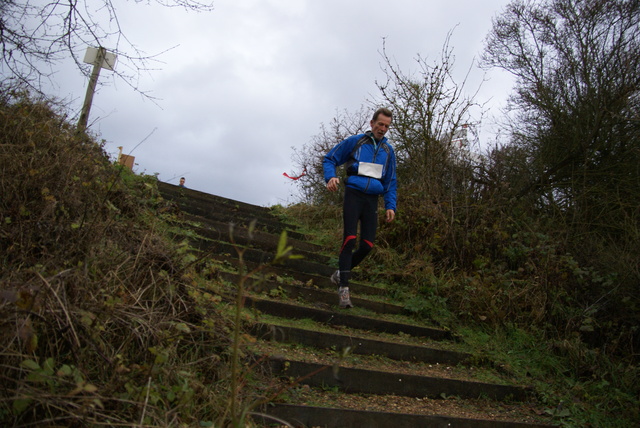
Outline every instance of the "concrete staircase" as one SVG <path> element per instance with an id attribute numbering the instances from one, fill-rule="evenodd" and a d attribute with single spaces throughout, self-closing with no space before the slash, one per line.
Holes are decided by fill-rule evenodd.
<path id="1" fill-rule="evenodd" d="M 386 300 L 387 290 L 356 282 L 351 285 L 354 310 L 339 310 L 335 288 L 328 278 L 336 266 L 330 266 L 326 250 L 315 245 L 293 225 L 282 223 L 269 209 L 159 182 L 158 187 L 163 198 L 174 203 L 183 219 L 190 221 L 197 238 L 189 238 L 191 245 L 231 269 L 219 274 L 221 279 L 236 284 L 239 276 L 232 270 L 239 265 L 235 250 L 229 241 L 229 223 L 234 225 L 234 245 L 243 247 L 245 267 L 249 269 L 272 260 L 281 231 L 287 230 L 288 242 L 303 259 L 289 261 L 282 267 L 270 267 L 266 276 L 249 284 L 245 305 L 258 311 L 268 319 L 253 326 L 250 332 L 257 340 L 256 345 L 264 355 L 263 367 L 281 382 L 293 381 L 310 398 L 313 394 L 338 396 L 337 404 L 314 405 L 290 394 L 288 402 L 275 402 L 265 406 L 254 420 L 267 426 L 287 426 L 273 422 L 278 419 L 297 427 L 481 427 L 515 428 L 552 426 L 535 403 L 534 392 L 527 387 L 511 384 L 503 373 L 496 372 L 496 378 L 505 380 L 488 382 L 474 379 L 474 367 L 479 364 L 486 370 L 490 365 L 455 349 L 456 338 L 446 329 L 422 325 L 409 317 L 403 307 Z M 317 359 L 301 358 L 295 350 L 297 345 L 317 351 Z M 349 349 L 350 358 L 335 358 L 343 349 Z M 415 402 L 410 411 L 395 402 Z M 246 226 L 257 219 L 257 230 L 250 232 Z M 379 398 L 390 404 L 373 406 Z M 369 365 L 371 359 L 385 362 Z M 427 411 L 431 405 L 442 411 Z"/>

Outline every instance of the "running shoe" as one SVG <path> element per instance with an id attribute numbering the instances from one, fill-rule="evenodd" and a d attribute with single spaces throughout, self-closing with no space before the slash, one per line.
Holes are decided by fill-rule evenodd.
<path id="1" fill-rule="evenodd" d="M 337 270 L 331 275 L 330 279 L 333 284 L 337 286 L 339 285 L 340 281 L 340 272 L 341 271 Z"/>
<path id="2" fill-rule="evenodd" d="M 342 308 L 352 308 L 353 306 L 350 299 L 349 287 L 339 287 L 338 291 L 339 299 L 339 307 Z"/>

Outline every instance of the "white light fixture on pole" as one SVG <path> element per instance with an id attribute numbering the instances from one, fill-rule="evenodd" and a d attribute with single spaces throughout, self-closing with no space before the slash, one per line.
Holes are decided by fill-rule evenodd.
<path id="1" fill-rule="evenodd" d="M 91 106 L 101 67 L 113 71 L 115 66 L 117 56 L 114 54 L 109 52 L 108 53 L 104 47 L 94 48 L 89 47 L 85 53 L 84 62 L 89 64 L 93 64 L 93 68 L 82 109 L 78 123 L 78 130 L 83 131 L 87 126 L 89 113 Z"/>

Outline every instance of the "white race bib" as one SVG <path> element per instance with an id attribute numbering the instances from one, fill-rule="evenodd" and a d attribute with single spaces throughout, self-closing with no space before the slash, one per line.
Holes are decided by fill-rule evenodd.
<path id="1" fill-rule="evenodd" d="M 377 179 L 381 179 L 382 175 L 383 165 L 374 163 L 360 162 L 358 166 L 358 175 L 363 176 L 369 177 Z"/>

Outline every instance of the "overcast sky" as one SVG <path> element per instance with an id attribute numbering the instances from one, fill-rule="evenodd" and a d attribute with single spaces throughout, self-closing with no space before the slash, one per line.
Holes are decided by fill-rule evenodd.
<path id="1" fill-rule="evenodd" d="M 91 129 L 106 141 L 106 151 L 116 157 L 120 145 L 124 153 L 135 156 L 135 172 L 159 175 L 160 180 L 177 184 L 179 177 L 185 176 L 187 187 L 259 205 L 289 204 L 296 201 L 297 189 L 282 173 L 296 174 L 292 161 L 293 147 L 301 147 L 319 132 L 321 123 L 328 123 L 341 111 L 355 111 L 378 95 L 374 81 L 383 77 L 381 51 L 384 38 L 387 53 L 406 74 L 416 70 L 415 58 L 419 55 L 430 62 L 439 58 L 447 33 L 453 30 L 450 46 L 455 57 L 455 69 L 461 78 L 480 54 L 493 17 L 508 4 L 508 0 L 455 0 L 441 1 L 411 0 L 216 0 L 212 12 L 196 13 L 133 2 L 116 1 L 121 25 L 128 39 L 148 55 L 175 47 L 159 57 L 158 69 L 142 75 L 136 85 L 158 99 L 157 104 L 146 100 L 126 85 L 113 79 L 105 69 L 101 73 L 101 86 L 95 96 L 89 120 Z M 473 67 L 470 88 L 475 88 L 484 77 L 489 78 L 480 94 L 480 102 L 493 97 L 493 114 L 503 104 L 510 86 L 504 76 L 495 71 L 485 76 L 480 69 Z M 60 73 L 56 96 L 68 99 L 79 112 L 88 82 L 80 74 L 72 72 Z"/>

